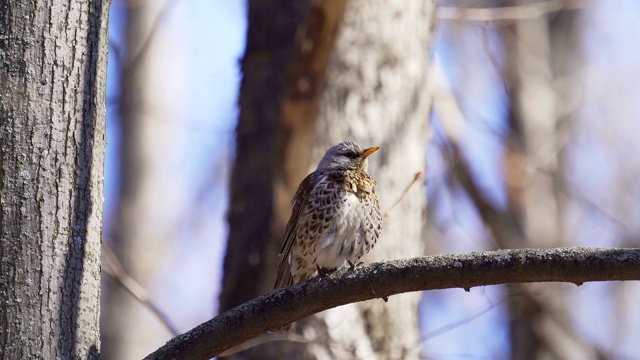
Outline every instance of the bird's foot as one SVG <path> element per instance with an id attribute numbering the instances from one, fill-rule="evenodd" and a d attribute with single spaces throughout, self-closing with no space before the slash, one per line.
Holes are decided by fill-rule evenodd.
<path id="1" fill-rule="evenodd" d="M 354 271 L 356 267 L 363 265 L 364 265 L 364 262 L 359 262 L 355 264 L 352 262 L 348 260 L 347 262 L 348 262 L 350 269 L 350 271 Z"/>

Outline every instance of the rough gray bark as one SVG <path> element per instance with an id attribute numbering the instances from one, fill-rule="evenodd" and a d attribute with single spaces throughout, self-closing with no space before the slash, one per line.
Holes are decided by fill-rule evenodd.
<path id="1" fill-rule="evenodd" d="M 556 248 L 552 249 L 530 249 L 504 250 L 464 254 L 441 255 L 382 262 L 360 267 L 353 271 L 346 269 L 334 276 L 334 282 L 318 279 L 314 279 L 269 293 L 233 309 L 173 339 L 145 359 L 209 359 L 224 350 L 260 334 L 317 312 L 349 303 L 371 299 L 378 302 L 392 295 L 413 291 L 452 288 L 461 288 L 468 291 L 471 287 L 519 282 L 570 282 L 580 285 L 587 281 L 640 280 L 640 249 L 580 248 Z"/>
<path id="2" fill-rule="evenodd" d="M 103 162 L 105 146 L 105 95 L 107 48 L 108 0 L 68 2 L 45 1 L 31 2 L 0 0 L 0 138 L 0 329 L 0 358 L 13 359 L 38 358 L 68 358 L 97 359 L 100 351 L 99 329 L 100 252 L 103 198 Z"/>

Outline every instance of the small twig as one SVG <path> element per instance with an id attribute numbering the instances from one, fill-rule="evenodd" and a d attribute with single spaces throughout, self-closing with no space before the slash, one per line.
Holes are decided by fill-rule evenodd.
<path id="1" fill-rule="evenodd" d="M 413 186 L 415 183 L 424 178 L 424 171 L 422 170 L 415 174 L 414 178 L 410 184 L 406 187 L 401 195 L 391 207 L 385 212 L 384 213 L 382 217 L 382 220 L 386 220 L 390 215 L 390 214 L 402 201 L 406 196 L 409 191 Z"/>
<path id="2" fill-rule="evenodd" d="M 134 279 L 127 273 L 116 255 L 113 251 L 107 244 L 103 243 L 102 246 L 102 258 L 108 266 L 103 266 L 102 270 L 119 284 L 137 300 L 141 304 L 152 312 L 174 336 L 180 335 L 180 331 L 173 325 L 169 319 L 155 304 L 151 302 L 148 292 Z"/>

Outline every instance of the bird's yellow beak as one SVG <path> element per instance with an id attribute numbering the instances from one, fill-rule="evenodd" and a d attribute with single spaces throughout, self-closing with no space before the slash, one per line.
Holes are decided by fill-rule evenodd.
<path id="1" fill-rule="evenodd" d="M 371 147 L 369 148 L 364 150 L 361 155 L 362 158 L 366 158 L 370 155 L 380 149 L 378 148 L 380 147 Z"/>

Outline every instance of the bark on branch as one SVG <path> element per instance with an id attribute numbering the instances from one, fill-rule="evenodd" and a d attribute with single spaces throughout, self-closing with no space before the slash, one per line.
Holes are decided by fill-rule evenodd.
<path id="1" fill-rule="evenodd" d="M 230 310 L 173 339 L 145 359 L 208 359 L 229 348 L 272 329 L 277 329 L 289 323 L 324 310 L 346 304 L 408 292 L 450 288 L 462 288 L 466 290 L 478 286 L 512 283 L 541 282 L 570 282 L 579 285 L 589 281 L 640 280 L 640 249 L 582 248 L 566 248 L 506 250 L 460 254 L 429 256 L 402 260 L 386 261 L 341 271 L 334 276 L 335 283 L 322 278 L 315 278 L 299 284 L 268 293 Z"/>

